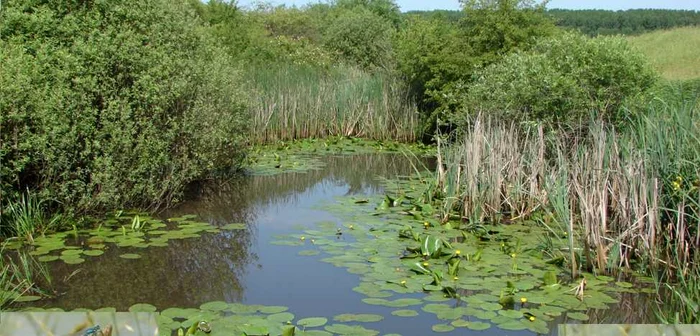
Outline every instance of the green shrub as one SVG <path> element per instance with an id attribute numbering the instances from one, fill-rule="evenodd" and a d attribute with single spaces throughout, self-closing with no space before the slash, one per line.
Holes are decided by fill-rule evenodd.
<path id="1" fill-rule="evenodd" d="M 224 52 L 205 33 L 191 8 L 184 1 L 144 0 L 124 0 L 104 2 L 12 0 L 4 3 L 1 22 L 0 69 L 0 159 L 3 163 L 0 178 L 3 198 L 10 199 L 26 188 L 38 191 L 41 198 L 60 204 L 64 210 L 84 211 L 115 207 L 154 206 L 176 198 L 184 185 L 213 171 L 227 169 L 240 163 L 241 146 L 246 134 L 243 99 L 238 89 L 238 74 Z"/>
<path id="2" fill-rule="evenodd" d="M 470 113 L 484 112 L 515 121 L 538 121 L 550 123 L 568 122 L 588 118 L 592 115 L 617 124 L 627 119 L 626 110 L 620 109 L 624 100 L 642 93 L 653 85 L 657 76 L 642 55 L 631 49 L 623 39 L 611 37 L 591 38 L 575 33 L 567 33 L 560 36 L 540 40 L 531 51 L 518 53 L 507 56 L 503 60 L 484 69 L 469 90 L 465 105 Z"/>
<path id="3" fill-rule="evenodd" d="M 327 28 L 323 38 L 325 46 L 330 50 L 338 53 L 346 60 L 367 69 L 378 68 L 391 68 L 391 58 L 392 53 L 391 42 L 393 30 L 389 22 L 380 16 L 363 7 L 359 7 L 352 10 L 342 10 L 335 22 Z"/>

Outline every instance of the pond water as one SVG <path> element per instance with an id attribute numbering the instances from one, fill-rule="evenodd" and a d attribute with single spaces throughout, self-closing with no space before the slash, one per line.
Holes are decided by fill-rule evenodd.
<path id="1" fill-rule="evenodd" d="M 159 216 L 165 218 L 191 215 L 217 226 L 233 223 L 245 223 L 246 229 L 203 234 L 197 238 L 171 240 L 166 246 L 142 249 L 109 245 L 104 254 L 77 265 L 56 262 L 50 263 L 53 277 L 57 280 L 59 298 L 35 302 L 30 305 L 65 309 L 114 307 L 118 311 L 125 311 L 136 303 L 149 303 L 160 311 L 171 307 L 194 308 L 211 301 L 288 307 L 296 320 L 307 317 L 326 317 L 332 325 L 334 316 L 341 314 L 377 314 L 384 317 L 382 321 L 366 323 L 349 322 L 386 334 L 419 335 L 433 334 L 432 325 L 451 322 L 439 320 L 435 314 L 422 311 L 420 306 L 402 308 L 416 310 L 419 315 L 411 317 L 394 316 L 390 312 L 400 309 L 363 303 L 366 296 L 352 289 L 361 283 L 362 276 L 320 260 L 329 256 L 322 251 L 316 255 L 299 255 L 299 251 L 316 249 L 308 239 L 302 246 L 289 246 L 273 244 L 279 237 L 314 229 L 318 223 L 335 223 L 341 229 L 346 221 L 337 214 L 324 208 L 324 204 L 333 204 L 338 197 L 354 196 L 359 199 L 384 193 L 380 177 L 393 178 L 414 173 L 416 164 L 402 155 L 366 154 L 349 156 L 326 156 L 321 158 L 325 165 L 324 169 L 264 176 L 245 176 L 231 181 L 204 183 L 191 191 L 187 201 Z M 606 310 L 588 310 L 589 323 L 642 323 L 650 321 L 648 299 L 641 294 L 620 293 L 620 302 Z M 458 328 L 445 334 L 452 335 L 534 335 L 529 330 L 508 331 L 493 328 L 481 331 Z M 566 322 L 562 316 L 547 323 L 551 334 L 557 334 L 556 324 Z M 391 299 L 406 297 L 423 298 L 425 294 L 395 294 Z M 337 236 L 338 242 L 352 242 L 353 236 L 347 234 Z M 140 259 L 119 258 L 125 253 L 139 253 Z M 421 164 L 428 166 L 433 164 L 429 159 Z M 442 303 L 454 304 L 454 300 Z"/>

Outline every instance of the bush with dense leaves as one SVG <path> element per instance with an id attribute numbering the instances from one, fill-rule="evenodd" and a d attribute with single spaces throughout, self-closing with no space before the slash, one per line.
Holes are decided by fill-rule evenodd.
<path id="1" fill-rule="evenodd" d="M 352 64 L 356 64 L 366 69 L 382 68 L 386 69 L 392 66 L 392 40 L 393 29 L 388 21 L 382 17 L 363 7 L 357 7 L 351 10 L 342 10 L 333 24 L 326 29 L 324 36 L 324 44 L 329 50 L 339 53 L 344 59 Z"/>
<path id="2" fill-rule="evenodd" d="M 82 212 L 106 208 L 137 206 L 154 206 L 177 197 L 185 184 L 216 171 L 226 171 L 239 164 L 246 135 L 244 98 L 238 88 L 239 76 L 226 54 L 211 41 L 190 6 L 183 0 L 168 1 L 160 0 L 70 1 L 60 0 L 11 0 L 3 3 L 0 25 L 0 127 L 0 186 L 3 198 L 7 200 L 28 189 L 39 193 L 42 199 L 52 200 L 65 211 Z"/>
<path id="3" fill-rule="evenodd" d="M 618 124 L 628 117 L 620 108 L 625 99 L 636 96 L 652 86 L 657 78 L 652 68 L 641 54 L 629 47 L 624 39 L 615 37 L 590 38 L 576 33 L 567 33 L 560 36 L 540 40 L 531 51 L 512 54 L 481 72 L 478 79 L 469 89 L 466 106 L 470 114 L 482 112 L 516 121 L 540 121 L 554 124 L 576 121 L 594 116 Z"/>

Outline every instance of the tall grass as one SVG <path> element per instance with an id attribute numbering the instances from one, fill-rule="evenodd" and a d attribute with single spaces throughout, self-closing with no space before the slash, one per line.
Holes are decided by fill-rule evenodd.
<path id="1" fill-rule="evenodd" d="M 698 318 L 686 309 L 680 309 L 682 302 L 699 298 L 698 276 L 698 249 L 700 245 L 700 126 L 697 101 L 667 95 L 665 100 L 658 99 L 646 105 L 646 110 L 622 132 L 600 122 L 592 122 L 586 127 L 572 127 L 586 132 L 573 136 L 565 130 L 545 131 L 544 127 L 528 130 L 521 126 L 478 117 L 464 128 L 458 142 L 440 151 L 448 169 L 439 171 L 444 193 L 451 189 L 458 202 L 447 202 L 446 212 L 458 211 L 463 218 L 473 221 L 513 221 L 537 212 L 546 214 L 555 223 L 544 223 L 568 234 L 568 251 L 560 251 L 560 255 L 568 260 L 573 276 L 583 270 L 604 273 L 616 273 L 622 269 L 635 268 L 651 272 L 660 270 L 677 295 L 678 311 L 684 311 L 677 321 L 687 322 Z"/>
<path id="2" fill-rule="evenodd" d="M 15 200 L 11 200 L 6 204 L 0 203 L 0 236 L 5 235 L 24 239 L 31 243 L 34 239 L 35 235 L 43 235 L 47 232 L 57 229 L 62 223 L 64 219 L 62 215 L 57 213 L 49 215 L 45 207 L 45 203 L 34 193 L 28 191 Z"/>
<path id="3" fill-rule="evenodd" d="M 692 26 L 658 31 L 647 33 L 637 36 L 632 36 L 627 38 L 629 42 L 645 54 L 653 63 L 666 79 L 673 80 L 684 80 L 700 78 L 700 26 Z"/>
<path id="4" fill-rule="evenodd" d="M 418 120 L 417 107 L 409 97 L 398 80 L 393 79 L 390 75 L 369 73 L 352 67 L 339 66 L 328 69 L 309 65 L 280 64 L 267 66 L 256 65 L 248 68 L 249 90 L 254 95 L 250 110 L 252 117 L 252 127 L 251 140 L 255 143 L 264 143 L 279 140 L 289 140 L 302 138 L 336 136 L 355 136 L 381 140 L 413 141 L 417 138 Z"/>
<path id="5" fill-rule="evenodd" d="M 49 296 L 49 292 L 43 288 L 52 288 L 52 278 L 45 264 L 39 262 L 25 252 L 13 253 L 12 254 L 5 251 L 4 246 L 0 246 L 0 310 L 5 309 L 10 305 L 23 296 L 32 296 L 36 295 Z"/>

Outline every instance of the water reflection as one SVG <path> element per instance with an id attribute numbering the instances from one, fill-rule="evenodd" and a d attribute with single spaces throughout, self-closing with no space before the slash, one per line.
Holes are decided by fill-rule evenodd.
<path id="1" fill-rule="evenodd" d="M 169 307 L 195 307 L 210 301 L 273 303 L 283 291 L 273 295 L 264 285 L 268 279 L 287 273 L 287 277 L 294 277 L 297 263 L 267 244 L 275 234 L 288 232 L 295 223 L 310 223 L 324 219 L 333 219 L 321 212 L 308 209 L 320 200 L 348 194 L 369 194 L 382 191 L 377 176 L 394 177 L 413 173 L 415 167 L 403 155 L 358 155 L 324 158 L 327 165 L 323 170 L 267 176 L 249 176 L 226 181 L 210 181 L 194 186 L 188 195 L 188 201 L 161 214 L 164 219 L 185 214 L 196 214 L 203 220 L 216 225 L 240 222 L 248 224 L 248 230 L 205 234 L 199 238 L 170 241 L 167 247 L 121 248 L 110 244 L 104 255 L 94 258 L 89 257 L 84 264 L 68 265 L 58 261 L 50 264 L 60 295 L 56 300 L 42 301 L 46 306 L 67 309 L 113 307 L 122 312 L 135 303 L 150 303 L 161 309 Z M 125 253 L 138 253 L 143 257 L 135 260 L 122 259 L 118 256 Z M 303 277 L 298 279 L 309 290 L 319 285 L 307 284 Z M 431 163 L 426 161 L 416 166 L 423 167 Z"/>

